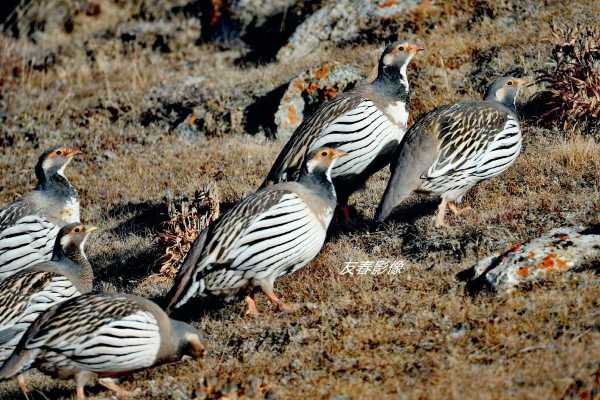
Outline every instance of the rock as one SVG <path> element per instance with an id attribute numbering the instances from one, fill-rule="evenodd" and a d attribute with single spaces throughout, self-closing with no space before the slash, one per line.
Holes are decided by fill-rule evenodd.
<path id="1" fill-rule="evenodd" d="M 288 139 L 306 116 L 311 114 L 321 103 L 334 97 L 339 93 L 355 86 L 356 82 L 363 78 L 359 70 L 350 66 L 344 65 L 334 62 L 329 62 L 307 71 L 296 78 L 291 80 L 279 104 L 275 117 L 275 123 L 277 127 L 276 138 L 281 139 Z"/>
<path id="2" fill-rule="evenodd" d="M 241 24 L 244 29 L 248 29 L 249 26 L 258 27 L 263 26 L 270 18 L 291 8 L 297 4 L 304 2 L 297 0 L 238 0 L 231 3 L 233 3 L 231 7 L 232 13 Z"/>
<path id="3" fill-rule="evenodd" d="M 600 267 L 600 224 L 585 228 L 580 226 L 566 227 L 555 229 L 525 244 L 516 244 L 503 253 L 498 253 L 484 259 L 475 265 L 457 275 L 457 279 L 467 281 L 467 290 L 471 293 L 475 293 L 483 289 L 491 289 L 497 291 L 510 290 L 522 285 L 543 281 L 548 274 L 580 270 Z"/>
<path id="4" fill-rule="evenodd" d="M 377 30 L 382 23 L 413 11 L 420 5 L 421 1 L 417 0 L 340 0 L 330 2 L 310 16 L 298 27 L 285 46 L 280 49 L 276 58 L 281 61 L 305 56 L 319 47 L 321 43 L 326 42 L 334 44 L 348 43 L 358 38 L 362 33 L 366 33 L 372 30 Z"/>
<path id="5" fill-rule="evenodd" d="M 196 0 L 189 4 L 200 16 L 202 28 L 201 40 L 233 43 L 236 39 L 241 39 L 249 50 L 240 60 L 242 63 L 249 62 L 269 62 L 273 60 L 278 51 L 286 42 L 300 24 L 321 4 L 321 0 Z"/>
<path id="6" fill-rule="evenodd" d="M 115 30 L 114 35 L 120 39 L 121 43 L 125 46 L 124 50 L 127 51 L 129 47 L 134 47 L 149 48 L 157 52 L 168 53 L 183 48 L 196 41 L 200 33 L 200 22 L 195 18 L 184 19 L 180 17 L 175 20 L 160 19 L 155 21 L 132 21 L 121 24 Z"/>
<path id="7" fill-rule="evenodd" d="M 243 111 L 247 104 L 247 95 L 235 90 L 228 93 L 204 77 L 198 76 L 186 78 L 171 84 L 163 84 L 151 90 L 144 100 L 145 106 L 141 118 L 142 125 L 147 126 L 152 123 L 165 124 L 168 129 L 183 133 L 189 139 L 192 135 L 192 131 L 202 134 L 213 135 L 220 135 L 226 133 L 240 133 L 243 129 Z"/>

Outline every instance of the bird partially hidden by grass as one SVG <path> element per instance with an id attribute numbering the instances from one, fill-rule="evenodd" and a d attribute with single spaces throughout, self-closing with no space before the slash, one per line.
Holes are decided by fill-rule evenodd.
<path id="1" fill-rule="evenodd" d="M 0 379 L 8 379 L 34 368 L 52 377 L 62 379 L 75 378 L 78 400 L 85 399 L 84 387 L 97 378 L 100 384 L 113 391 L 119 396 L 127 396 L 137 391 L 126 391 L 117 384 L 115 377 L 163 363 L 178 361 L 187 356 L 197 358 L 203 355 L 204 347 L 198 331 L 188 324 L 170 319 L 159 306 L 147 299 L 133 295 L 88 293 L 57 304 L 45 311 L 30 327 L 21 339 L 14 352 L 0 370 Z M 26 384 L 22 382 L 22 389 L 27 390 Z"/>
<path id="2" fill-rule="evenodd" d="M 397 157 L 392 163 L 392 173 L 383 197 L 376 213 L 376 220 L 380 222 L 388 218 L 397 206 L 414 191 L 429 193 L 442 197 L 435 220 L 435 225 L 439 227 L 445 225 L 445 215 L 447 206 L 457 216 L 468 209 L 458 209 L 456 203 L 460 203 L 467 191 L 480 182 L 500 174 L 513 164 L 521 150 L 522 142 L 521 131 L 515 106 L 515 100 L 522 86 L 526 84 L 525 80 L 512 77 L 501 77 L 490 86 L 483 101 L 466 101 L 439 107 L 428 113 L 420 119 L 409 129 Z"/>
<path id="3" fill-rule="evenodd" d="M 304 163 L 298 181 L 277 184 L 258 191 L 242 200 L 213 224 L 203 231 L 193 245 L 185 260 L 167 297 L 167 312 L 171 313 L 182 306 L 194 297 L 216 296 L 231 300 L 241 293 L 247 294 L 248 314 L 258 315 L 253 295 L 256 288 L 260 288 L 280 311 L 294 311 L 296 307 L 286 304 L 275 295 L 273 286 L 277 278 L 294 272 L 303 267 L 313 259 L 322 248 L 336 205 L 336 193 L 331 178 L 331 171 L 337 159 L 346 155 L 343 151 L 324 147 L 311 152 Z"/>

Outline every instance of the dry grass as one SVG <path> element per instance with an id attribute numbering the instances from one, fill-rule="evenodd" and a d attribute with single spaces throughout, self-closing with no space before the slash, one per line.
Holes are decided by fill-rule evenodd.
<path id="1" fill-rule="evenodd" d="M 209 352 L 204 360 L 160 367 L 125 378 L 126 387 L 141 386 L 145 398 L 174 399 L 197 398 L 322 398 L 351 399 L 374 398 L 437 399 L 445 398 L 524 399 L 578 398 L 578 391 L 592 390 L 600 358 L 599 279 L 592 272 L 554 277 L 539 287 L 509 295 L 469 298 L 453 275 L 489 253 L 557 226 L 597 220 L 600 207 L 600 144 L 576 126 L 568 135 L 558 126 L 543 128 L 524 120 L 525 149 L 514 167 L 503 175 L 479 186 L 465 199 L 475 212 L 451 220 L 449 229 L 435 230 L 431 219 L 435 203 L 423 198 L 412 198 L 393 221 L 378 227 L 369 223 L 387 181 L 387 170 L 371 179 L 368 190 L 353 197 L 361 227 L 347 231 L 335 226 L 321 254 L 306 268 L 278 282 L 276 289 L 285 300 L 308 303 L 297 315 L 280 315 L 260 296 L 257 303 L 263 315 L 254 321 L 245 317 L 241 303 L 188 316 L 205 334 Z M 367 76 L 375 61 L 379 46 L 367 44 L 344 49 L 323 49 L 302 60 L 241 68 L 234 64 L 238 51 L 189 41 L 167 55 L 76 30 L 74 36 L 50 35 L 36 47 L 1 37 L 3 78 L 0 105 L 0 203 L 7 203 L 33 184 L 32 168 L 41 149 L 57 141 L 80 145 L 87 154 L 67 171 L 82 195 L 82 219 L 102 228 L 90 241 L 88 251 L 101 288 L 159 297 L 168 289 L 169 278 L 156 276 L 165 249 L 156 242 L 170 218 L 164 198 L 192 197 L 195 191 L 208 184 L 218 188 L 223 210 L 257 188 L 282 144 L 238 133 L 189 141 L 154 124 L 143 128 L 138 121 L 148 92 L 162 83 L 170 84 L 190 76 L 204 76 L 224 91 L 243 88 L 271 90 L 312 65 L 333 59 L 354 64 Z M 551 20 L 574 25 L 583 15 L 598 15 L 598 2 L 580 0 L 568 7 L 551 1 L 544 7 L 517 1 L 448 2 L 421 11 L 416 17 L 418 31 L 400 34 L 428 48 L 411 69 L 413 118 L 435 106 L 466 97 L 479 97 L 483 84 L 518 64 L 526 76 L 541 68 L 551 55 Z M 399 275 L 347 276 L 339 273 L 346 261 L 404 260 L 406 267 Z M 31 386 L 38 389 L 29 398 L 71 398 L 73 385 L 36 376 Z M 28 67 L 27 54 L 31 47 L 51 50 L 62 43 L 58 61 L 44 69 Z M 19 398 L 16 382 L 0 383 L 0 399 Z M 97 32 L 120 21 L 114 12 L 108 22 L 96 21 Z M 18 72 L 6 78 L 7 59 L 19 68 Z M 94 387 L 91 398 L 103 398 L 109 393 Z M 95 18 L 85 15 L 75 18 L 76 27 Z"/>
<path id="2" fill-rule="evenodd" d="M 167 205 L 168 220 L 164 224 L 164 230 L 158 235 L 158 246 L 165 247 L 164 254 L 157 263 L 160 267 L 160 273 L 173 279 L 180 265 L 199 233 L 219 217 L 219 200 L 218 189 L 207 186 L 195 192 L 192 199 L 177 201 L 170 199 Z"/>

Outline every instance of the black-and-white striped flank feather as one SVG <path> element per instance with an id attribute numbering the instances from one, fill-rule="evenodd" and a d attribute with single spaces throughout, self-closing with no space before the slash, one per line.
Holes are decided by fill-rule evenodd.
<path id="1" fill-rule="evenodd" d="M 350 114 L 362 103 L 369 100 L 361 96 L 357 96 L 350 92 L 346 94 L 341 94 L 329 101 L 322 104 L 318 111 L 310 115 L 303 121 L 283 148 L 279 154 L 261 187 L 288 181 L 296 181 L 300 175 L 301 169 L 310 148 L 312 148 L 315 141 L 319 139 L 323 130 L 327 127 L 346 114 Z"/>
<path id="2" fill-rule="evenodd" d="M 40 314 L 52 306 L 81 294 L 70 280 L 66 277 L 57 273 L 41 271 L 24 271 L 11 276 L 0 283 L 0 367 L 12 353 L 24 333 Z"/>
<path id="3" fill-rule="evenodd" d="M 300 168 L 305 159 L 306 154 L 321 147 L 335 148 L 349 153 L 334 166 L 331 175 L 335 183 L 336 179 L 341 178 L 358 176 L 368 171 L 374 161 L 385 149 L 396 148 L 404 136 L 405 128 L 397 124 L 371 100 L 354 92 L 341 95 L 325 104 L 314 114 L 301 124 L 282 150 L 271 169 L 262 187 L 275 183 L 297 180 L 300 173 Z M 399 117 L 405 124 L 409 114 L 404 108 L 403 115 Z"/>
<path id="4" fill-rule="evenodd" d="M 323 129 L 318 138 L 309 146 L 309 152 L 321 147 L 330 147 L 345 151 L 349 154 L 334 166 L 331 175 L 333 179 L 350 175 L 359 175 L 366 171 L 376 155 L 380 154 L 383 149 L 391 143 L 399 144 L 403 138 L 404 130 L 390 120 L 389 116 L 383 112 L 371 101 L 365 99 L 352 110 L 338 117 Z"/>
<path id="5" fill-rule="evenodd" d="M 112 374 L 140 369 L 152 366 L 157 360 L 161 346 L 160 326 L 155 315 L 130 296 L 122 295 L 94 294 L 90 293 L 73 298 L 52 307 L 39 317 L 24 335 L 13 354 L 6 362 L 4 368 L 0 369 L 0 378 L 9 378 L 32 367 L 53 376 L 70 377 L 77 371 Z"/>
<path id="6" fill-rule="evenodd" d="M 433 129 L 437 137 L 439 149 L 433 163 L 422 176 L 423 182 L 420 189 L 440 195 L 444 194 L 449 200 L 459 201 L 468 190 L 482 180 L 498 175 L 512 165 L 521 151 L 522 141 L 521 131 L 517 117 L 505 107 L 489 102 L 465 102 L 441 108 L 435 110 L 409 130 L 408 135 L 417 134 L 420 129 Z"/>
<path id="7" fill-rule="evenodd" d="M 194 244 L 177 276 L 170 298 L 169 310 L 178 308 L 194 296 L 221 295 L 230 298 L 248 284 L 263 281 L 273 283 L 276 278 L 293 272 L 304 266 L 318 254 L 324 242 L 328 225 L 331 220 L 335 203 L 329 205 L 295 181 L 260 191 L 247 197 L 215 223 L 204 231 Z M 305 196 L 300 195 L 302 191 L 307 192 Z"/>
<path id="8" fill-rule="evenodd" d="M 58 234 L 60 227 L 37 215 L 29 215 L 18 220 L 12 225 L 0 232 L 0 280 L 4 279 L 36 263 L 49 260 L 51 258 L 55 240 Z"/>

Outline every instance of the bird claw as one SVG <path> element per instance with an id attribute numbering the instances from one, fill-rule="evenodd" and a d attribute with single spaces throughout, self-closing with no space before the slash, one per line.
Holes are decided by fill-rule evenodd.
<path id="1" fill-rule="evenodd" d="M 101 385 L 114 392 L 118 398 L 134 397 L 141 394 L 141 388 L 136 388 L 131 391 L 124 389 L 117 384 L 112 378 L 102 378 L 98 380 Z"/>
<path id="2" fill-rule="evenodd" d="M 29 390 L 27 386 L 27 383 L 23 375 L 19 375 L 17 378 L 17 381 L 20 388 L 22 392 L 26 399 L 29 399 L 28 392 L 29 394 Z"/>
<path id="3" fill-rule="evenodd" d="M 258 310 L 257 310 L 255 301 L 252 297 L 248 296 L 245 299 L 248 306 L 248 308 L 246 312 L 246 315 L 253 317 L 257 317 L 259 314 Z"/>

